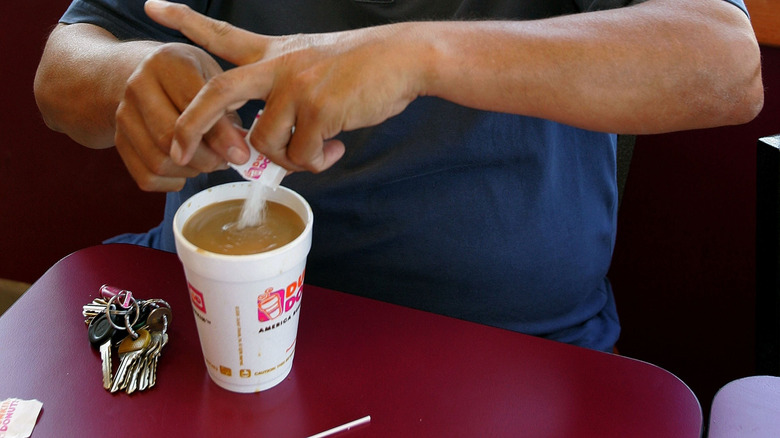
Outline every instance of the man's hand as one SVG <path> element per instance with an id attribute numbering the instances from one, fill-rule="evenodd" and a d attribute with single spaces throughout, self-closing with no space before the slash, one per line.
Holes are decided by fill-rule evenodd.
<path id="1" fill-rule="evenodd" d="M 180 164 L 171 159 L 170 150 L 174 127 L 177 119 L 209 78 L 219 74 L 223 71 L 212 57 L 202 50 L 189 45 L 173 43 L 163 45 L 146 57 L 138 66 L 127 82 L 124 97 L 120 102 L 116 114 L 116 147 L 130 173 L 142 189 L 152 191 L 171 191 L 181 189 L 187 177 L 193 177 L 200 173 L 225 168 L 225 159 L 241 164 L 248 159 L 248 149 L 244 143 L 240 129 L 233 125 L 233 121 L 240 123 L 235 114 L 223 112 L 193 146 L 190 159 Z"/>
<path id="2" fill-rule="evenodd" d="M 265 99 L 266 106 L 253 131 L 250 142 L 273 161 L 289 170 L 324 171 L 344 154 L 344 144 L 333 139 L 339 132 L 375 125 L 401 112 L 419 94 L 417 84 L 422 74 L 413 53 L 396 50 L 387 44 L 384 33 L 390 28 L 380 27 L 332 34 L 267 37 L 246 31 L 196 13 L 184 5 L 151 0 L 146 3 L 146 14 L 159 23 L 177 30 L 210 52 L 233 63 L 238 67 L 210 78 L 178 119 L 171 154 L 179 165 L 185 165 L 194 159 L 203 135 L 222 119 L 226 112 L 237 109 L 250 99 Z"/>

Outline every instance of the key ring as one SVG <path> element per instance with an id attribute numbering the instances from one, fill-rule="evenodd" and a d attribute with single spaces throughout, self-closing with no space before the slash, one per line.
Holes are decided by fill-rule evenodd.
<path id="1" fill-rule="evenodd" d="M 109 299 L 103 306 L 105 307 L 105 313 L 109 316 L 123 316 L 128 313 L 129 313 L 130 309 L 125 309 L 121 310 L 117 309 L 117 306 L 122 307 L 117 301 L 119 297 L 115 296 Z"/>
<path id="2" fill-rule="evenodd" d="M 118 330 L 127 330 L 135 339 L 139 336 L 133 331 L 132 327 L 138 320 L 140 316 L 140 309 L 137 300 L 131 297 L 132 305 L 135 310 L 135 318 L 131 324 L 130 322 L 129 309 L 124 311 L 112 310 L 111 306 L 119 295 L 113 295 L 106 304 L 106 313 L 108 317 L 107 319 L 114 328 Z M 115 315 L 123 315 L 125 320 L 125 327 L 120 326 L 114 322 L 112 316 Z"/>
<path id="3" fill-rule="evenodd" d="M 124 316 L 126 328 L 127 331 L 133 339 L 137 339 L 139 336 L 133 329 L 132 327 L 138 319 L 138 316 L 140 312 L 140 310 L 139 309 L 136 313 L 136 317 L 134 322 L 131 324 L 129 320 L 129 313 L 126 313 Z M 137 307 L 137 302 L 136 305 Z"/>
<path id="4" fill-rule="evenodd" d="M 156 307 L 160 307 L 161 304 L 162 306 L 170 309 L 171 307 L 165 300 L 161 299 L 148 299 L 150 300 L 145 300 L 144 302 L 155 306 Z"/>

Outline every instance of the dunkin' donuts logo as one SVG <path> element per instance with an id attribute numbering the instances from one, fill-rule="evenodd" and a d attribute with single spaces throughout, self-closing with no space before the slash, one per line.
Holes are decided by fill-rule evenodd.
<path id="1" fill-rule="evenodd" d="M 204 313 L 206 313 L 205 301 L 202 293 L 196 289 L 188 282 L 188 287 L 190 294 L 191 301 L 194 307 Z"/>
<path id="2" fill-rule="evenodd" d="M 274 290 L 274 287 L 270 287 L 257 297 L 258 321 L 262 322 L 271 321 L 293 310 L 302 297 L 302 292 L 305 270 L 299 276 L 297 280 L 291 283 L 282 289 Z M 197 290 L 193 285 L 188 282 L 188 287 L 192 304 L 194 308 L 205 314 L 207 313 L 206 302 L 203 293 Z"/>
<path id="3" fill-rule="evenodd" d="M 283 289 L 276 290 L 272 287 L 265 290 L 262 294 L 257 297 L 258 319 L 261 322 L 271 321 L 294 309 L 295 305 L 299 302 L 302 296 L 302 292 L 305 270 L 303 271 L 296 281 L 292 282 Z"/>
<path id="4" fill-rule="evenodd" d="M 270 162 L 268 158 L 262 154 L 259 154 L 257 158 L 253 161 L 251 165 L 245 172 L 245 177 L 256 180 L 260 178 Z"/>
<path id="5" fill-rule="evenodd" d="M 10 425 L 18 408 L 19 403 L 20 399 L 10 399 L 3 401 L 0 405 L 0 437 L 4 437 L 9 429 L 9 425 Z M 18 436 L 15 433 L 14 436 Z"/>

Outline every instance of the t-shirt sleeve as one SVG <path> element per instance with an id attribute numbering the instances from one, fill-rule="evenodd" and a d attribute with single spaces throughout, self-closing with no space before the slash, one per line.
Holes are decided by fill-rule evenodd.
<path id="1" fill-rule="evenodd" d="M 749 16 L 744 0 L 724 0 L 726 1 L 733 4 L 741 9 L 745 14 Z"/>
<path id="2" fill-rule="evenodd" d="M 157 24 L 149 18 L 143 10 L 144 0 L 74 0 L 60 19 L 60 23 L 72 24 L 77 23 L 87 23 L 99 26 L 110 32 L 120 40 L 141 39 L 149 39 L 163 41 L 177 41 L 184 42 L 188 40 L 180 33 Z M 207 1 L 203 0 L 179 2 L 189 5 L 192 9 L 202 12 L 206 10 Z"/>
<path id="3" fill-rule="evenodd" d="M 78 23 L 88 23 L 97 25 L 107 30 L 121 40 L 134 39 L 150 39 L 162 41 L 174 41 L 187 42 L 186 38 L 178 32 L 156 24 L 146 15 L 143 8 L 144 0 L 74 0 L 59 21 L 66 24 Z M 582 11 L 618 8 L 642 2 L 647 0 L 576 0 Z M 190 6 L 193 10 L 206 14 L 210 10 L 220 9 L 222 5 L 218 2 L 206 0 L 186 0 L 179 2 Z M 745 14 L 749 14 L 743 0 L 724 0 L 740 8 Z"/>
<path id="4" fill-rule="evenodd" d="M 582 11 L 593 11 L 598 10 L 613 9 L 627 6 L 644 2 L 648 0 L 576 0 Z M 738 7 L 747 15 L 749 14 L 743 0 L 724 0 Z"/>

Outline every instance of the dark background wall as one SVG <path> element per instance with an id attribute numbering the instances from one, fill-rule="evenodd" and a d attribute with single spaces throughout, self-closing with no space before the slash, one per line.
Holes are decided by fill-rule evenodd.
<path id="1" fill-rule="evenodd" d="M 638 137 L 620 212 L 618 237 L 611 275 L 624 328 L 619 347 L 622 354 L 654 363 L 678 375 L 697 393 L 706 412 L 715 390 L 730 380 L 755 373 L 755 241 L 756 139 L 780 132 L 780 49 L 766 46 L 762 48 L 767 101 L 760 116 L 748 125 Z M 164 195 L 143 193 L 134 185 L 113 149 L 93 152 L 46 128 L 34 103 L 32 88 L 34 74 L 47 33 L 70 2 L 65 0 L 0 2 L 0 82 L 3 88 L 0 117 L 0 277 L 31 283 L 65 255 L 125 231 L 141 232 L 156 225 L 162 216 Z"/>
<path id="2" fill-rule="evenodd" d="M 618 236 L 610 274 L 623 327 L 619 348 L 622 354 L 642 359 L 671 370 L 692 387 L 706 411 L 716 390 L 731 380 L 755 373 L 756 241 L 756 145 L 759 138 L 780 133 L 780 48 L 762 46 L 765 105 L 759 116 L 747 125 L 637 137 L 618 220 Z"/>
<path id="3" fill-rule="evenodd" d="M 25 2 L 0 2 L 0 48 L 3 60 L 0 64 L 0 85 L 2 89 L 0 120 L 0 277 L 31 283 L 59 259 L 80 248 L 100 243 L 103 239 L 125 232 L 141 232 L 158 224 L 162 216 L 165 195 L 144 193 L 135 186 L 114 150 L 90 150 L 77 144 L 64 135 L 50 131 L 43 123 L 33 97 L 33 79 L 46 36 L 70 3 L 66 0 L 32 0 Z"/>

